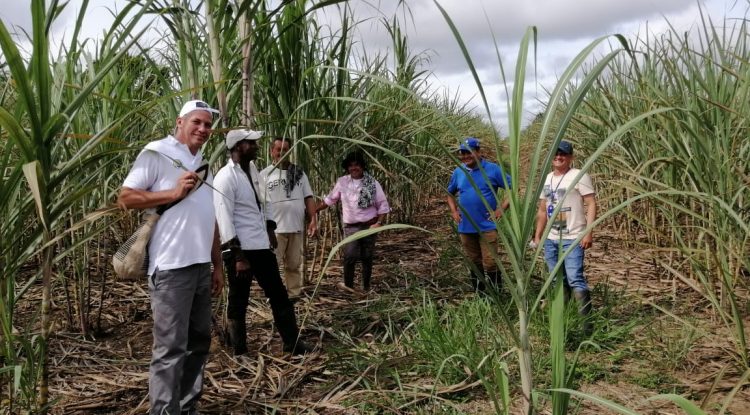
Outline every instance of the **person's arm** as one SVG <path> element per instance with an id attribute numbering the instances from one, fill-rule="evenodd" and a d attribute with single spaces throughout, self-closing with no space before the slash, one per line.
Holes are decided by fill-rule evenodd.
<path id="1" fill-rule="evenodd" d="M 317 213 L 326 209 L 329 207 L 324 201 L 320 201 L 316 207 L 315 210 L 316 214 Z"/>
<path id="2" fill-rule="evenodd" d="M 235 199 L 237 195 L 235 179 L 231 171 L 222 170 L 217 175 L 214 181 L 213 185 L 216 191 L 213 201 L 215 210 L 215 214 L 220 238 L 220 243 L 225 243 L 237 238 L 237 234 L 234 222 Z"/>
<path id="3" fill-rule="evenodd" d="M 447 190 L 448 195 L 446 201 L 449 207 L 453 221 L 457 224 L 461 222 L 461 217 L 459 209 L 455 197 L 459 191 L 458 182 L 458 168 L 452 174 L 448 185 Z"/>
<path id="4" fill-rule="evenodd" d="M 382 226 L 386 219 L 386 214 L 379 214 L 377 217 L 376 222 L 371 225 L 370 224 L 370 228 L 376 228 Z"/>
<path id="5" fill-rule="evenodd" d="M 221 292 L 224 285 L 224 276 L 220 245 L 221 247 L 218 223 L 215 221 L 215 226 L 214 235 L 211 253 L 211 257 L 213 266 L 212 279 L 212 296 L 218 296 Z"/>
<path id="6" fill-rule="evenodd" d="M 312 196 L 307 196 L 304 200 L 306 211 L 309 221 L 307 232 L 310 237 L 314 236 L 317 232 L 317 208 Z"/>
<path id="7" fill-rule="evenodd" d="M 124 186 L 121 189 L 117 202 L 119 206 L 129 209 L 142 209 L 151 208 L 167 204 L 185 197 L 188 193 L 198 183 L 198 175 L 194 172 L 186 172 L 181 175 L 173 189 L 153 192 L 151 191 L 131 188 Z"/>
<path id="8" fill-rule="evenodd" d="M 324 197 L 322 201 L 318 203 L 317 207 L 315 208 L 315 212 L 317 213 L 326 209 L 330 206 L 335 204 L 339 201 L 341 196 L 339 180 L 338 179 L 333 189 L 328 195 Z"/>
<path id="9" fill-rule="evenodd" d="M 542 235 L 547 223 L 546 199 L 540 199 L 539 202 L 536 217 L 536 228 L 534 238 L 534 242 L 537 246 L 541 241 Z"/>
<path id="10" fill-rule="evenodd" d="M 374 228 L 382 226 L 386 219 L 386 215 L 390 212 L 390 206 L 388 202 L 387 197 L 382 187 L 378 181 L 375 181 L 375 197 L 373 203 L 377 210 L 377 217 L 376 222 L 371 225 L 370 224 L 370 228 Z"/>
<path id="11" fill-rule="evenodd" d="M 451 216 L 455 223 L 460 223 L 461 219 L 460 213 L 458 209 L 458 207 L 453 194 L 449 194 L 446 199 L 446 201 L 449 207 L 451 212 Z"/>
<path id="12" fill-rule="evenodd" d="M 504 174 L 501 168 L 498 166 L 495 179 L 496 181 L 495 194 L 498 199 L 497 206 L 494 213 L 495 218 L 501 218 L 505 211 L 510 205 L 509 197 L 510 196 L 506 195 L 501 202 L 498 197 L 501 188 L 504 189 L 510 189 L 511 183 L 511 179 L 510 175 Z"/>
<path id="13" fill-rule="evenodd" d="M 504 212 L 509 206 L 510 205 L 509 196 L 506 196 L 501 203 L 499 203 L 494 213 L 495 214 L 495 218 L 501 218 L 504 213 Z"/>
<path id="14" fill-rule="evenodd" d="M 250 174 L 250 178 L 253 182 L 253 190 L 257 192 L 257 196 L 262 206 L 262 213 L 266 220 L 267 231 L 269 234 L 269 239 L 276 228 L 276 224 L 274 217 L 272 202 L 268 196 L 265 181 L 260 174 L 255 165 L 254 162 L 250 162 L 249 168 Z M 272 240 L 272 245 L 275 243 Z M 274 241 L 275 239 L 275 233 L 274 235 Z"/>
<path id="15" fill-rule="evenodd" d="M 587 195 L 583 196 L 583 201 L 586 207 L 586 219 L 587 225 L 592 224 L 596 219 L 596 211 L 597 209 L 595 195 L 592 193 Z M 587 249 L 591 247 L 593 243 L 593 228 L 582 238 L 580 245 L 582 248 Z"/>

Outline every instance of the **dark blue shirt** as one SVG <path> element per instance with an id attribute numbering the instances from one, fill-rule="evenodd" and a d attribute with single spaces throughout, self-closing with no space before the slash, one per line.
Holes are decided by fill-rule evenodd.
<path id="1" fill-rule="evenodd" d="M 495 195 L 498 188 L 505 188 L 502 168 L 497 164 L 481 159 L 480 161 L 481 167 L 470 169 L 463 165 L 455 169 L 452 175 L 447 189 L 450 194 L 458 193 L 459 212 L 462 218 L 458 226 L 458 233 L 477 233 L 496 229 L 492 216 L 498 202 Z M 511 179 L 510 175 L 505 174 L 508 186 L 510 188 Z M 480 193 L 478 194 L 468 177 L 472 178 Z M 485 199 L 491 210 L 487 210 L 484 203 Z M 465 218 L 466 213 L 472 220 Z"/>

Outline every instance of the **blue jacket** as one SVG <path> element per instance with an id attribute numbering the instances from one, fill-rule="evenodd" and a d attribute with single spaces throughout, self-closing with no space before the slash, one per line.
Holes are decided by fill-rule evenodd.
<path id="1" fill-rule="evenodd" d="M 501 166 L 481 158 L 480 165 L 473 169 L 469 169 L 464 165 L 456 168 L 452 174 L 447 190 L 451 194 L 458 192 L 458 198 L 459 212 L 462 218 L 458 226 L 458 233 L 476 233 L 494 230 L 495 226 L 492 215 L 497 206 L 498 201 L 495 195 L 498 188 L 505 188 L 504 176 L 510 189 L 511 176 L 503 173 Z M 472 178 L 480 193 L 478 194 L 468 177 Z M 484 203 L 485 199 L 491 210 L 487 210 Z M 471 220 L 466 218 L 467 213 Z"/>

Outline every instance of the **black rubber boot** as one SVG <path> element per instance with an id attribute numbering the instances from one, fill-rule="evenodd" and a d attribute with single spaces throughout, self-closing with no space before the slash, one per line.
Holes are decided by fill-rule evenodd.
<path id="1" fill-rule="evenodd" d="M 583 321 L 583 330 L 586 337 L 590 336 L 593 332 L 593 325 L 590 320 L 590 316 L 592 309 L 590 294 L 589 290 L 574 290 L 573 293 L 574 297 L 578 303 L 578 314 L 582 317 Z"/>
<path id="2" fill-rule="evenodd" d="M 470 270 L 470 279 L 474 292 L 484 292 L 486 288 L 485 283 L 484 269 L 480 268 L 477 270 Z"/>
<path id="3" fill-rule="evenodd" d="M 488 272 L 488 279 L 490 283 L 494 286 L 497 292 L 500 292 L 502 289 L 503 281 L 502 276 L 502 272 L 499 270 L 494 271 Z"/>
<path id="4" fill-rule="evenodd" d="M 364 260 L 362 263 L 362 270 L 363 288 L 365 291 L 369 291 L 371 284 L 371 278 L 373 265 L 372 260 Z"/>
<path id="5" fill-rule="evenodd" d="M 243 320 L 228 320 L 228 329 L 229 341 L 235 356 L 241 355 L 247 353 L 247 341 L 245 321 Z"/>
<path id="6" fill-rule="evenodd" d="M 288 307 L 284 307 L 279 310 L 273 310 L 274 320 L 277 327 L 283 343 L 283 351 L 297 355 L 305 354 L 311 351 L 313 349 L 300 339 L 299 338 L 299 331 L 293 306 L 290 303 Z"/>
<path id="7" fill-rule="evenodd" d="M 352 261 L 344 260 L 343 267 L 344 279 L 344 283 L 346 287 L 350 288 L 354 288 L 354 281 L 356 265 L 356 262 Z"/>

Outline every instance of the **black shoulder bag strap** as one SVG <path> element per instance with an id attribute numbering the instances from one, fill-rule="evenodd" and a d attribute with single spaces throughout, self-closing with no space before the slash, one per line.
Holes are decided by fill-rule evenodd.
<path id="1" fill-rule="evenodd" d="M 164 205 L 157 207 L 156 213 L 160 216 L 167 210 L 174 206 L 183 200 L 188 196 L 194 192 L 204 183 L 207 178 L 208 174 L 208 164 L 202 164 L 195 172 L 199 177 L 198 183 L 183 197 Z"/>

